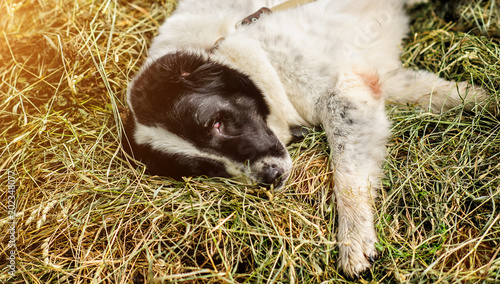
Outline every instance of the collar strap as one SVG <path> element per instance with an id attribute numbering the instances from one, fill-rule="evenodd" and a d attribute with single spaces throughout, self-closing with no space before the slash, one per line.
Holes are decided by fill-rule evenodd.
<path id="1" fill-rule="evenodd" d="M 241 26 L 242 25 L 248 25 L 252 23 L 257 22 L 262 14 L 271 14 L 272 12 L 281 11 L 293 8 L 312 2 L 317 1 L 315 0 L 291 0 L 284 2 L 271 8 L 263 7 L 261 8 L 256 12 L 250 15 L 245 18 L 239 23 L 238 22 L 237 27 Z"/>
<path id="2" fill-rule="evenodd" d="M 243 25 L 249 25 L 253 23 L 257 22 L 262 14 L 270 14 L 277 11 L 281 11 L 293 8 L 312 2 L 317 0 L 289 0 L 271 8 L 263 7 L 256 12 L 248 16 L 236 25 L 236 28 Z M 220 42 L 224 41 L 224 37 L 220 37 L 215 43 L 212 47 L 208 49 L 209 53 L 213 53 L 218 47 Z"/>
<path id="3" fill-rule="evenodd" d="M 273 12 L 290 9 L 296 7 L 309 3 L 316 1 L 317 0 L 289 0 L 273 7 L 269 10 L 272 10 Z"/>

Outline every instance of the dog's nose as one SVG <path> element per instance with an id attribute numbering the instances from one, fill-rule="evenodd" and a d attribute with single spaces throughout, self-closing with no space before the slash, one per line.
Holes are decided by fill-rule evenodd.
<path id="1" fill-rule="evenodd" d="M 278 166 L 273 164 L 273 165 L 266 166 L 265 170 L 265 174 L 263 182 L 266 184 L 272 185 L 276 186 L 280 184 L 284 171 L 281 167 Z"/>

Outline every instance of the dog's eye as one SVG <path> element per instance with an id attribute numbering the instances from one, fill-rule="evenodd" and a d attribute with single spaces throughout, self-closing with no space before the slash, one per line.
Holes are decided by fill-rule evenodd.
<path id="1" fill-rule="evenodd" d="M 218 121 L 216 121 L 215 123 L 214 121 L 213 128 L 218 130 L 220 133 L 222 124 Z"/>

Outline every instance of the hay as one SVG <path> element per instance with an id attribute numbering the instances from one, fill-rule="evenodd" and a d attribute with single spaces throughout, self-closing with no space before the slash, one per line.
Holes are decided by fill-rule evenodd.
<path id="1" fill-rule="evenodd" d="M 0 179 L 3 189 L 13 179 L 17 192 L 1 191 L 0 235 L 0 281 L 12 283 L 133 283 L 159 282 L 230 283 L 313 283 L 346 281 L 336 272 L 335 210 L 323 205 L 331 194 L 331 170 L 324 166 L 328 159 L 327 144 L 322 131 L 315 131 L 302 142 L 290 147 L 296 167 L 286 191 L 273 195 L 223 179 L 190 178 L 180 182 L 144 174 L 144 167 L 134 168 L 120 158 L 117 135 L 120 124 L 119 108 L 123 107 L 126 84 L 145 58 L 147 47 L 158 26 L 175 8 L 174 0 L 140 1 L 112 1 L 68 0 L 46 1 L 25 0 L 0 2 L 0 136 Z M 500 136 L 499 121 L 486 111 L 469 114 L 457 108 L 442 115 L 429 114 L 410 107 L 387 107 L 395 126 L 389 146 L 384 187 L 378 205 L 376 226 L 379 234 L 381 257 L 367 277 L 379 282 L 500 282 Z M 456 11 L 430 3 L 413 10 L 413 35 L 404 44 L 403 62 L 409 67 L 429 69 L 451 79 L 471 81 L 491 91 L 493 104 L 498 104 L 500 79 L 499 13 L 496 1 L 465 1 Z M 10 276 L 8 267 L 10 228 L 8 202 L 14 196 L 17 201 L 15 235 L 17 248 L 15 274 Z"/>

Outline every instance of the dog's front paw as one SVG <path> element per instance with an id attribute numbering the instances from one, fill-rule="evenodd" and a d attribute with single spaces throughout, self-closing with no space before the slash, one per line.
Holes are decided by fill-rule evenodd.
<path id="1" fill-rule="evenodd" d="M 364 238 L 358 235 L 347 239 L 342 240 L 339 244 L 339 267 L 348 278 L 353 279 L 357 279 L 363 273 L 370 269 L 371 265 L 377 258 L 378 254 L 375 247 L 376 240 L 375 236 L 366 237 Z"/>

